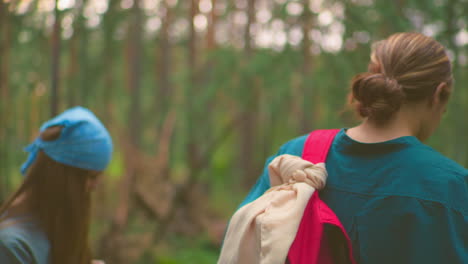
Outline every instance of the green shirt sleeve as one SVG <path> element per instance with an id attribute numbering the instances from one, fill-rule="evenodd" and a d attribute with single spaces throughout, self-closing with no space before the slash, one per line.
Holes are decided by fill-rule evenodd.
<path id="1" fill-rule="evenodd" d="M 265 163 L 263 171 L 260 177 L 254 186 L 239 207 L 239 208 L 255 200 L 262 195 L 266 191 L 270 188 L 270 183 L 268 170 L 268 166 L 271 161 L 278 156 L 285 154 L 288 154 L 298 156 L 302 156 L 303 147 L 308 135 L 302 136 L 289 141 L 280 147 L 279 151 L 274 155 L 268 158 Z"/>
<path id="2" fill-rule="evenodd" d="M 418 263 L 432 264 L 446 263 L 457 264 L 468 263 L 468 217 L 461 212 L 446 207 L 439 203 L 408 197 L 394 197 L 378 198 L 365 210 L 359 215 L 355 216 L 352 232 L 356 232 L 355 237 L 358 241 L 353 245 L 359 245 L 360 249 L 355 248 L 360 263 L 397 263 L 401 264 Z"/>

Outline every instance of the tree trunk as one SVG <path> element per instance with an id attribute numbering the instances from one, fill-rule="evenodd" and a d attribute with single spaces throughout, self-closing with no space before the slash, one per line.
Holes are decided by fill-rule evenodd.
<path id="1" fill-rule="evenodd" d="M 115 19 L 115 15 L 116 9 L 119 3 L 119 0 L 110 0 L 108 9 L 103 18 L 104 44 L 102 54 L 103 59 L 101 63 L 104 70 L 104 97 L 103 99 L 104 103 L 103 107 L 105 107 L 104 114 L 105 118 L 109 123 L 113 123 L 113 110 L 112 103 L 114 98 L 113 94 L 114 94 L 116 88 L 116 84 L 114 78 L 114 49 L 113 36 L 115 32 L 116 26 Z"/>
<path id="2" fill-rule="evenodd" d="M 60 59 L 61 37 L 61 23 L 60 12 L 58 9 L 58 0 L 55 1 L 54 15 L 54 19 L 55 19 L 53 27 L 52 44 L 52 48 L 51 55 L 52 53 L 51 76 L 51 116 L 54 116 L 58 114 L 59 104 L 59 98 L 60 64 Z"/>
<path id="3" fill-rule="evenodd" d="M 130 36 L 129 51 L 129 78 L 130 102 L 129 121 L 130 125 L 129 128 L 131 151 L 139 151 L 141 146 L 141 136 L 142 132 L 141 117 L 141 74 L 142 28 L 141 0 L 135 0 L 132 11 L 132 23 L 130 27 L 129 38 Z M 127 170 L 126 175 L 127 179 L 124 179 L 126 191 L 126 198 L 124 214 L 127 220 L 130 207 L 129 206 L 133 198 L 135 179 L 135 161 L 130 158 L 127 163 Z"/>
<path id="4" fill-rule="evenodd" d="M 198 12 L 198 0 L 191 0 L 189 16 L 189 31 L 188 60 L 188 64 L 190 80 L 186 90 L 186 116 L 188 136 L 187 149 L 187 158 L 191 171 L 196 171 L 199 149 L 196 143 L 197 136 L 196 129 L 194 126 L 194 122 L 198 115 L 195 110 L 193 102 L 194 100 L 194 95 L 198 89 L 197 74 L 198 59 L 197 56 L 197 38 L 193 20 Z M 193 174 L 191 177 L 195 177 Z"/>
<path id="5" fill-rule="evenodd" d="M 126 52 L 126 60 L 128 81 L 127 84 L 129 94 L 130 106 L 128 114 L 128 141 L 125 133 L 121 134 L 124 152 L 125 171 L 123 176 L 120 180 L 118 188 L 119 192 L 119 200 L 113 215 L 112 225 L 106 234 L 102 237 L 100 245 L 100 254 L 107 257 L 106 262 L 117 264 L 126 264 L 128 257 L 126 251 L 128 244 L 128 238 L 124 235 L 133 209 L 135 204 L 135 193 L 136 173 L 141 142 L 142 127 L 141 122 L 141 89 L 142 32 L 143 20 L 141 6 L 141 0 L 134 0 L 134 4 L 131 11 L 131 21 L 128 27 L 127 36 L 128 43 Z M 105 54 L 104 57 L 110 56 Z"/>
<path id="6" fill-rule="evenodd" d="M 9 158 L 9 148 L 8 129 L 9 125 L 8 118 L 8 113 L 10 96 L 9 89 L 9 76 L 10 56 L 11 28 L 10 24 L 8 6 L 10 4 L 0 1 L 0 123 L 1 127 L 0 132 L 0 142 L 2 142 L 2 147 L 0 147 L 0 204 L 6 198 L 10 187 L 8 171 L 10 163 Z"/>
<path id="7" fill-rule="evenodd" d="M 69 50 L 69 63 L 67 73 L 67 83 L 68 83 L 66 99 L 67 101 L 67 107 L 71 107 L 77 105 L 76 95 L 76 91 L 77 93 L 79 87 L 77 78 L 78 64 L 78 44 L 79 40 L 77 32 L 75 31 L 73 36 L 70 41 Z"/>
<path id="8" fill-rule="evenodd" d="M 81 92 L 80 99 L 79 103 L 85 106 L 89 104 L 90 95 L 90 91 L 93 91 L 93 87 L 94 83 L 91 77 L 95 76 L 91 70 L 89 70 L 88 59 L 89 36 L 88 31 L 85 24 L 86 19 L 82 10 L 77 17 L 77 25 L 76 32 L 80 37 L 79 45 L 78 50 L 79 57 L 78 79 L 76 90 Z M 83 11 L 84 7 L 87 5 L 88 0 L 78 0 L 81 2 L 80 7 Z"/>
<path id="9" fill-rule="evenodd" d="M 244 32 L 245 51 L 247 57 L 251 55 L 253 51 L 252 46 L 252 39 L 251 28 L 252 26 L 255 22 L 255 8 L 256 0 L 250 0 L 248 1 L 247 14 L 247 18 L 248 18 L 245 31 Z"/>
<path id="10" fill-rule="evenodd" d="M 141 96 L 140 92 L 141 76 L 141 70 L 142 32 L 142 17 L 140 5 L 141 0 L 135 0 L 133 7 L 133 22 L 129 34 L 130 38 L 129 49 L 129 80 L 130 100 L 131 100 L 129 116 L 130 126 L 130 135 L 132 143 L 138 148 L 140 147 L 141 123 Z"/>
<path id="11" fill-rule="evenodd" d="M 253 183 L 258 176 L 258 174 L 254 166 L 255 165 L 253 152 L 254 153 L 256 138 L 256 127 L 257 111 L 255 107 L 258 98 L 254 80 L 255 76 L 252 76 L 248 73 L 244 73 L 243 95 L 245 96 L 245 100 L 241 103 L 242 121 L 240 128 L 240 140 L 239 163 L 240 161 L 239 167 L 244 178 L 243 181 L 244 185 L 249 186 Z M 255 21 L 255 0 L 248 1 L 247 14 L 248 19 L 244 33 L 244 54 L 245 68 L 249 64 L 253 54 L 252 39 L 251 28 Z"/>
<path id="12" fill-rule="evenodd" d="M 194 25 L 194 19 L 198 12 L 198 0 L 191 0 L 189 19 L 189 52 L 188 63 L 190 74 L 190 79 L 192 83 L 192 84 L 196 83 L 196 69 L 198 63 L 196 54 L 197 48 L 197 40 L 196 31 Z"/>
<path id="13" fill-rule="evenodd" d="M 215 36 L 216 24 L 218 18 L 216 14 L 216 6 L 217 0 L 211 0 L 212 5 L 212 9 L 209 16 L 208 26 L 207 30 L 206 39 L 206 46 L 209 52 L 216 48 Z"/>
<path id="14" fill-rule="evenodd" d="M 456 80 L 459 75 L 459 68 L 458 57 L 460 53 L 459 48 L 455 42 L 455 36 L 458 32 L 457 21 L 460 17 L 457 17 L 457 8 L 458 0 L 448 0 L 445 6 L 445 26 L 446 30 L 444 35 L 447 42 L 447 48 L 452 52 L 453 56 L 452 64 L 453 66 L 453 74 Z M 455 115 L 455 124 L 453 134 L 455 138 L 462 139 L 466 137 L 466 133 L 467 125 L 463 115 Z M 455 159 L 460 162 L 467 160 L 466 141 L 464 140 L 460 140 L 457 144 L 453 146 Z M 449 109 L 455 113 L 462 113 L 464 101 L 462 96 L 458 95 L 453 97 L 452 102 Z M 461 90 L 459 91 L 455 91 L 455 93 L 459 93 L 464 92 Z"/>
<path id="15" fill-rule="evenodd" d="M 157 111 L 161 116 L 165 116 L 168 112 L 168 109 L 171 102 L 172 94 L 171 92 L 170 75 L 172 65 L 171 48 L 169 40 L 169 28 L 171 24 L 172 11 L 166 0 L 164 0 L 162 3 L 166 13 L 162 20 L 162 24 L 160 36 L 159 41 L 159 57 L 157 71 L 156 76 L 159 76 L 159 93 L 156 97 L 156 104 L 158 111 Z"/>
<path id="16" fill-rule="evenodd" d="M 202 72 L 199 74 L 201 75 L 199 81 L 202 87 L 209 84 L 213 78 L 213 70 L 216 66 L 217 61 L 211 55 L 216 48 L 215 38 L 216 22 L 217 24 L 216 6 L 217 0 L 211 0 L 212 9 L 208 15 L 208 20 L 207 31 L 205 35 L 204 49 L 206 54 Z M 213 109 L 215 106 L 216 99 L 215 95 L 210 93 L 209 97 L 207 96 L 208 99 L 201 104 L 205 107 L 201 111 L 205 113 L 209 113 L 209 109 Z M 214 126 L 214 115 L 210 114 L 211 115 L 205 115 L 203 119 L 204 123 L 203 127 L 210 128 Z M 213 131 L 215 130 L 209 129 L 202 133 L 207 136 L 205 137 L 210 139 L 214 137 Z"/>
<path id="17" fill-rule="evenodd" d="M 88 89 L 88 85 L 84 83 L 85 77 L 88 73 L 86 67 L 86 52 L 82 52 L 86 49 L 87 44 L 86 37 L 86 33 L 84 13 L 84 8 L 86 4 L 86 0 L 77 0 L 75 5 L 76 15 L 73 26 L 73 35 L 69 45 L 69 66 L 67 76 L 68 84 L 66 88 L 67 92 L 67 105 L 69 108 L 78 104 L 82 105 L 86 105 L 84 95 Z"/>
<path id="18" fill-rule="evenodd" d="M 303 36 L 301 48 L 302 48 L 303 66 L 302 65 L 301 88 L 302 110 L 300 109 L 301 116 L 300 118 L 301 122 L 300 127 L 301 133 L 309 133 L 314 124 L 314 114 L 318 114 L 320 101 L 318 99 L 318 90 L 311 86 L 309 80 L 312 73 L 312 57 L 310 52 L 311 42 L 309 34 L 312 27 L 312 14 L 309 8 L 309 0 L 303 0 L 303 12 L 301 18 L 302 30 Z M 309 113 L 315 113 L 312 115 Z"/>

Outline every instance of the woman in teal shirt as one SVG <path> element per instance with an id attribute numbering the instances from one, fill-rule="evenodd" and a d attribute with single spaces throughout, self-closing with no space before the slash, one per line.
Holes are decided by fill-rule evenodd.
<path id="1" fill-rule="evenodd" d="M 329 175 L 325 189 L 319 193 L 321 197 L 337 215 L 350 236 L 357 261 L 362 264 L 409 263 L 468 263 L 468 170 L 422 143 L 430 136 L 439 124 L 452 88 L 451 66 L 443 46 L 431 38 L 415 33 L 399 33 L 375 44 L 371 56 L 368 72 L 357 75 L 353 80 L 349 99 L 364 121 L 356 127 L 340 130 L 331 147 L 326 162 Z M 307 135 L 292 140 L 282 146 L 277 154 L 267 160 L 267 164 L 275 157 L 282 154 L 301 155 Z M 251 202 L 264 193 L 270 186 L 266 165 L 264 172 L 241 205 Z"/>
<path id="2" fill-rule="evenodd" d="M 97 261 L 92 261 L 88 238 L 90 217 L 91 193 L 95 186 L 99 175 L 107 166 L 110 160 L 113 146 L 111 138 L 107 130 L 91 111 L 81 107 L 75 107 L 48 121 L 40 128 L 40 136 L 30 145 L 25 149 L 31 153 L 21 170 L 25 178 L 18 190 L 0 207 L 0 264 L 79 264 L 102 263 Z"/>

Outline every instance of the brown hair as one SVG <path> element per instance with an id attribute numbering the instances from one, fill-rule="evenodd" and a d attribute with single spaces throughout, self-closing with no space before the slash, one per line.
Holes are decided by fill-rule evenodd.
<path id="1" fill-rule="evenodd" d="M 0 209 L 1 221 L 13 216 L 7 212 L 11 208 L 14 201 L 23 194 L 27 194 L 25 199 L 27 214 L 36 221 L 44 231 L 50 243 L 50 264 L 91 264 L 91 257 L 88 239 L 90 216 L 90 193 L 87 189 L 87 178 L 96 176 L 99 172 L 81 169 L 65 165 L 54 161 L 43 152 L 39 151 L 36 161 L 29 168 L 22 184 Z M 56 140 L 60 135 L 61 127 L 52 127 L 41 133 L 41 138 L 46 141 Z"/>
<path id="2" fill-rule="evenodd" d="M 449 87 L 453 82 L 451 64 L 443 46 L 433 39 L 418 33 L 398 33 L 374 44 L 367 72 L 356 75 L 352 80 L 351 90 L 348 99 L 350 103 L 354 104 L 359 115 L 380 123 L 388 120 L 397 112 L 404 103 L 419 102 L 431 97 L 440 83 L 445 82 Z M 441 94 L 442 100 L 448 100 L 449 95 L 446 90 Z"/>

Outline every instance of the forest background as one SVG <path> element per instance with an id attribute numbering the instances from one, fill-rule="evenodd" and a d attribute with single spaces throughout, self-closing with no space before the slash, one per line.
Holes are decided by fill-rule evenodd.
<path id="1" fill-rule="evenodd" d="M 82 105 L 94 111 L 110 130 L 115 142 L 115 155 L 95 195 L 92 235 L 95 256 L 113 264 L 142 263 L 215 263 L 227 221 L 261 173 L 266 158 L 276 152 L 287 140 L 318 128 L 350 127 L 358 121 L 346 108 L 346 96 L 352 75 L 366 71 L 371 43 L 395 32 L 416 31 L 434 37 L 446 46 L 454 66 L 455 92 L 441 126 L 428 144 L 466 167 L 468 163 L 468 123 L 465 115 L 468 109 L 468 0 L 81 0 L 0 0 L 0 201 L 4 200 L 22 180 L 18 169 L 27 156 L 21 149 L 35 138 L 42 122 L 71 106 Z"/>

